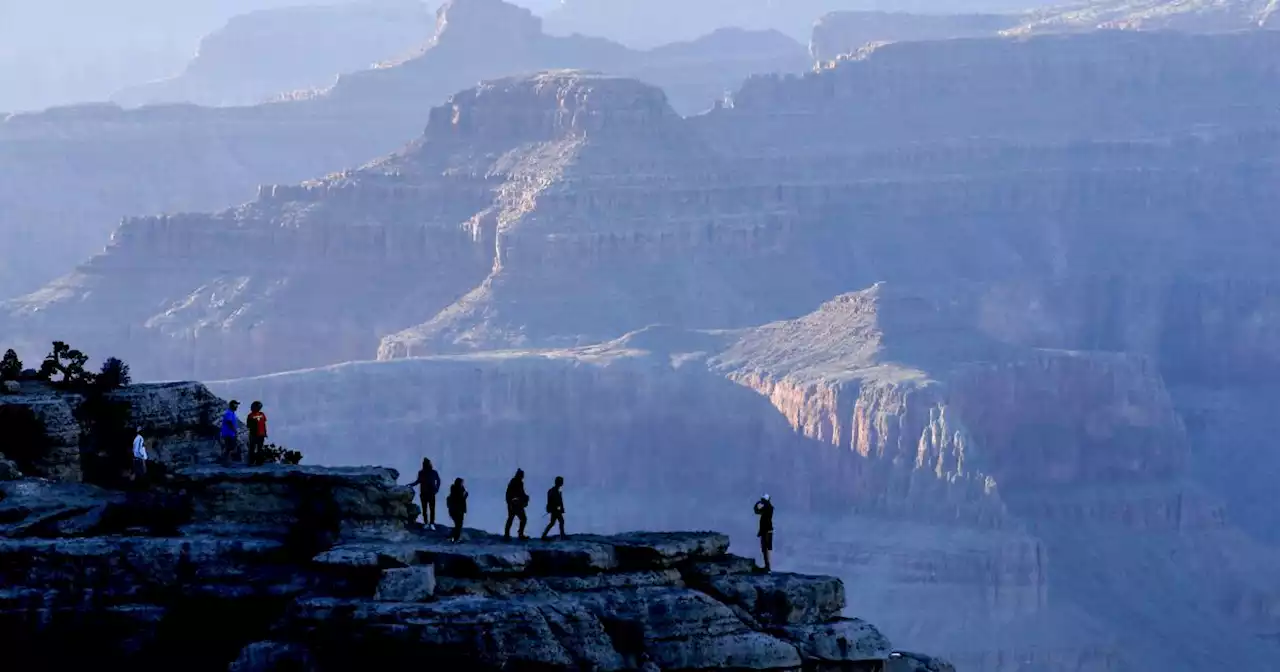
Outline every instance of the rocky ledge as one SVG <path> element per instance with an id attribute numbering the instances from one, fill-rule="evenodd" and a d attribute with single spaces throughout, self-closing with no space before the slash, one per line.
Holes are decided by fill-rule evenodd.
<path id="1" fill-rule="evenodd" d="M 630 533 L 611 537 L 584 535 L 546 541 L 509 542 L 477 530 L 467 530 L 461 543 L 448 543 L 443 532 L 411 523 L 418 510 L 393 469 L 270 466 L 258 468 L 195 467 L 175 472 L 146 490 L 115 492 L 84 484 L 22 478 L 0 482 L 0 652 L 20 667 L 54 669 L 89 663 L 138 669 L 295 670 L 365 669 L 379 663 L 420 662 L 432 669 L 507 670 L 953 670 L 949 663 L 895 651 L 874 625 L 844 616 L 845 590 L 839 578 L 760 572 L 752 560 L 728 554 L 729 538 L 714 532 Z"/>

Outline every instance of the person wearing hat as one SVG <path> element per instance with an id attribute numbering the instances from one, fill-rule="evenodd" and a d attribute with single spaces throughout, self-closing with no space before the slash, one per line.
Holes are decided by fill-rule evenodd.
<path id="1" fill-rule="evenodd" d="M 220 435 L 223 446 L 222 460 L 228 467 L 234 459 L 238 458 L 238 419 L 236 413 L 240 403 L 236 400 L 231 400 L 222 417 Z"/>
<path id="2" fill-rule="evenodd" d="M 774 507 L 771 501 L 770 495 L 766 493 L 754 504 L 754 511 L 759 518 L 758 536 L 760 540 L 764 569 L 767 572 L 771 571 L 771 553 L 773 549 L 773 521 Z"/>

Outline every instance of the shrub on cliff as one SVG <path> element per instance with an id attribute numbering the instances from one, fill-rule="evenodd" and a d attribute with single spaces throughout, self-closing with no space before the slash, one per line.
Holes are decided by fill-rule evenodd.
<path id="1" fill-rule="evenodd" d="M 282 446 L 278 446 L 275 444 L 265 444 L 262 449 L 262 458 L 264 464 L 269 464 L 276 463 L 288 465 L 296 465 L 300 463 L 303 458 L 302 452 L 289 450 Z"/>
<path id="2" fill-rule="evenodd" d="M 96 380 L 98 387 L 106 389 L 115 389 L 131 385 L 131 377 L 129 367 L 126 363 L 116 357 L 109 357 L 103 364 Z"/>
<path id="3" fill-rule="evenodd" d="M 13 349 L 8 349 L 0 360 L 0 381 L 20 380 L 23 369 L 23 364 Z"/>
<path id="4" fill-rule="evenodd" d="M 41 378 L 64 388 L 75 389 L 87 387 L 94 381 L 94 375 L 83 368 L 89 357 L 77 349 L 73 349 L 64 342 L 55 340 L 52 345 L 51 352 L 45 357 L 40 369 Z"/>

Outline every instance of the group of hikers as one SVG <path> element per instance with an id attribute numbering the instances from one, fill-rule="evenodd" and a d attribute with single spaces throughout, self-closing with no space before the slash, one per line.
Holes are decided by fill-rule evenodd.
<path id="1" fill-rule="evenodd" d="M 506 489 L 507 518 L 504 529 L 504 538 L 510 540 L 512 524 L 518 521 L 517 537 L 526 540 L 527 508 L 531 500 L 525 489 L 523 469 L 517 469 Z M 418 487 L 424 523 L 433 530 L 436 526 L 436 499 L 442 484 L 441 478 L 428 458 L 424 458 L 416 479 L 408 487 Z M 264 463 L 267 420 L 261 401 L 253 401 L 246 421 L 249 437 L 248 466 L 258 466 Z M 774 506 L 769 495 L 765 494 L 754 504 L 753 511 L 759 518 L 758 534 L 765 571 L 770 571 L 774 529 L 773 522 Z M 456 544 L 461 538 L 469 494 L 462 478 L 455 478 L 444 503 L 454 525 L 448 539 Z M 226 465 L 239 460 L 238 424 L 237 411 L 240 402 L 231 399 L 221 421 L 222 460 Z M 564 478 L 558 475 L 546 496 L 546 513 L 551 517 L 540 538 L 547 539 L 554 528 L 558 526 L 560 536 L 565 537 L 565 509 L 562 490 L 564 485 Z M 140 479 L 145 477 L 147 456 L 143 428 L 139 427 L 133 445 L 134 475 Z"/>
<path id="2" fill-rule="evenodd" d="M 267 429 L 267 417 L 263 410 L 263 402 L 255 401 L 250 404 L 250 412 L 246 419 L 246 424 L 248 431 L 248 466 L 259 466 L 265 463 L 265 442 L 268 436 Z M 236 413 L 241 403 L 234 399 L 229 402 L 227 410 L 223 414 L 220 431 L 220 438 L 222 445 L 222 461 L 227 464 L 240 461 L 238 434 L 238 419 Z"/>
<path id="3" fill-rule="evenodd" d="M 518 469 L 508 484 L 505 499 L 508 513 L 504 530 L 504 538 L 510 540 L 513 522 L 520 521 L 517 532 L 519 540 L 529 539 L 525 533 L 527 522 L 526 510 L 531 500 L 524 488 L 524 473 L 522 469 Z M 424 522 L 431 530 L 436 528 L 436 499 L 442 484 L 441 477 L 428 458 L 424 458 L 416 479 L 408 487 L 418 487 Z M 448 539 L 456 544 L 461 538 L 469 494 L 462 478 L 455 478 L 445 502 L 449 517 L 453 522 L 453 527 Z M 551 518 L 540 537 L 547 540 L 552 530 L 558 525 L 560 538 L 565 536 L 565 509 L 562 490 L 564 485 L 564 477 L 556 476 L 553 486 L 547 491 L 546 512 Z"/>

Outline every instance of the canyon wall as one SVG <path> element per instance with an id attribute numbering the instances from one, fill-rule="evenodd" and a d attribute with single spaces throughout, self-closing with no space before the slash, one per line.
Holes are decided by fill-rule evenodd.
<path id="1" fill-rule="evenodd" d="M 223 395 L 267 400 L 277 441 L 311 448 L 321 461 L 350 461 L 352 454 L 412 466 L 425 454 L 449 477 L 462 474 L 472 485 L 479 521 L 502 521 L 501 484 L 518 465 L 536 484 L 564 474 L 575 506 L 573 524 L 589 530 L 629 524 L 711 525 L 750 540 L 749 498 L 763 489 L 779 503 L 780 566 L 840 575 L 858 603 L 875 609 L 887 634 L 910 646 L 931 648 L 974 670 L 1139 670 L 1157 660 L 1163 669 L 1190 669 L 1221 659 L 1221 640 L 1243 656 L 1276 657 L 1264 640 L 1278 625 L 1264 606 L 1277 597 L 1277 584 L 1264 568 L 1280 555 L 1237 529 L 1187 460 L 1191 447 L 1173 402 L 1151 360 L 1132 354 L 1044 350 L 995 341 L 980 331 L 980 300 L 884 285 L 834 300 L 807 317 L 740 331 L 693 332 L 653 327 L 609 343 L 566 351 L 514 351 L 353 364 L 211 384 Z M 1215 638 L 1191 636 L 1200 627 Z"/>
<path id="2" fill-rule="evenodd" d="M 641 53 L 598 38 L 556 38 L 542 34 L 540 21 L 526 10 L 495 0 L 454 0 L 440 10 L 436 34 L 422 33 L 423 51 L 377 68 L 344 74 L 329 88 L 258 106 L 211 109 L 179 103 L 124 110 L 113 104 L 82 105 L 0 117 L 0 247 L 44 250 L 40 255 L 20 255 L 0 269 L 0 297 L 8 298 L 35 290 L 103 248 L 114 225 L 124 217 L 216 210 L 249 201 L 262 184 L 292 184 L 357 166 L 394 151 L 421 134 L 431 109 L 455 92 L 483 80 L 525 72 L 572 67 L 615 72 L 648 80 L 669 89 L 673 104 L 685 114 L 704 111 L 753 72 L 801 72 L 809 66 L 803 45 L 773 33 L 732 32 Z"/>

